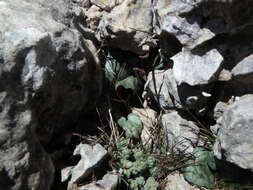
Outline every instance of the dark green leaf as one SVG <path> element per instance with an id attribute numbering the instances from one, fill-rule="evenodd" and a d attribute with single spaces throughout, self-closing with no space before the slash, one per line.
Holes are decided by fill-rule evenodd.
<path id="1" fill-rule="evenodd" d="M 193 162 L 192 160 L 188 162 L 189 166 L 184 169 L 184 176 L 186 180 L 193 184 L 209 188 L 213 188 L 214 186 L 215 181 L 214 176 L 211 170 L 209 169 L 215 169 L 215 164 L 213 156 L 213 155 L 214 154 L 207 150 L 202 147 L 196 147 L 194 150 L 193 155 L 195 156 L 195 160 Z"/>
<path id="2" fill-rule="evenodd" d="M 127 75 L 127 71 L 123 68 L 121 67 L 120 63 L 116 60 L 110 55 L 109 54 L 106 58 L 105 70 L 105 74 L 106 78 L 107 78 L 111 81 L 116 81 L 121 80 L 125 78 L 126 78 Z"/>
<path id="3" fill-rule="evenodd" d="M 115 90 L 116 89 L 120 86 L 124 87 L 125 89 L 129 89 L 136 90 L 138 81 L 135 77 L 131 76 L 128 77 L 122 80 L 117 82 L 115 86 Z"/>

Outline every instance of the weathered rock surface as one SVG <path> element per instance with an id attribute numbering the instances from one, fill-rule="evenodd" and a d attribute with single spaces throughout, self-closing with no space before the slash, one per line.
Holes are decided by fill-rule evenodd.
<path id="1" fill-rule="evenodd" d="M 210 31 L 211 30 L 205 28 L 201 29 L 199 25 L 197 23 L 189 24 L 185 18 L 180 17 L 176 15 L 168 15 L 163 18 L 162 27 L 161 25 L 162 32 L 167 32 L 168 34 L 173 36 L 177 38 L 183 47 L 188 48 L 186 49 L 191 49 L 195 47 L 203 42 L 208 40 L 214 37 L 216 35 Z"/>
<path id="2" fill-rule="evenodd" d="M 84 186 L 79 187 L 78 190 L 101 190 L 101 188 L 105 190 L 117 190 L 118 188 L 118 187 L 120 180 L 119 176 L 115 174 L 106 174 L 103 178 L 103 179 Z"/>
<path id="3" fill-rule="evenodd" d="M 243 76 L 252 75 L 253 73 L 253 54 L 245 58 L 241 61 L 232 69 L 232 73 L 234 77 L 240 76 L 245 75 Z"/>
<path id="4" fill-rule="evenodd" d="M 162 1 L 160 0 L 156 0 L 155 3 L 155 10 L 157 11 L 156 13 L 158 14 L 159 18 L 163 18 L 164 16 L 172 14 L 177 15 L 178 15 L 192 11 L 195 7 L 197 7 L 200 3 L 204 1 L 205 0 L 197 0 L 199 1 L 191 0 L 186 1 L 182 0 L 166 0 Z"/>
<path id="5" fill-rule="evenodd" d="M 219 119 L 221 116 L 222 118 L 222 116 L 228 105 L 229 104 L 227 104 L 223 102 L 218 102 L 215 107 L 214 110 L 214 116 L 215 120 Z"/>
<path id="6" fill-rule="evenodd" d="M 154 78 L 152 73 L 149 73 L 147 81 L 145 85 L 145 90 L 143 95 L 146 99 L 150 98 L 154 98 L 159 104 L 162 108 L 167 109 L 172 109 L 174 108 L 188 110 L 193 110 L 197 113 L 201 114 L 201 113 L 205 112 L 209 98 L 213 95 L 209 92 L 212 88 L 212 85 L 203 85 L 191 86 L 185 83 L 178 85 L 174 76 L 174 73 L 172 69 L 169 69 L 165 71 L 154 71 Z"/>
<path id="7" fill-rule="evenodd" d="M 135 1 L 129 0 L 125 0 L 123 3 L 113 8 L 109 14 L 105 14 L 101 20 L 98 27 L 99 31 L 99 36 L 106 40 L 109 46 L 115 47 L 127 51 L 131 51 L 137 54 L 141 55 L 149 52 L 149 48 L 155 46 L 156 44 L 154 40 L 152 40 L 152 5 L 151 1 L 147 1 L 139 0 Z"/>
<path id="8" fill-rule="evenodd" d="M 166 71 L 167 72 L 169 71 L 161 70 L 155 70 L 153 73 L 151 72 L 148 74 L 147 81 L 144 87 L 143 98 L 147 100 L 148 102 L 152 99 L 154 99 L 159 103 L 161 107 L 174 107 L 174 105 L 171 99 L 168 88 L 165 82 Z"/>
<path id="9" fill-rule="evenodd" d="M 201 56 L 191 54 L 189 51 L 184 51 L 176 55 L 171 58 L 174 62 L 173 71 L 174 76 L 177 83 L 179 85 L 183 83 L 187 83 L 187 84 L 192 86 L 199 85 L 207 84 L 216 79 L 217 79 L 218 75 L 220 71 L 222 60 L 223 62 L 223 57 L 220 55 L 218 51 L 214 49 L 206 53 L 204 56 L 200 57 Z"/>
<path id="10" fill-rule="evenodd" d="M 227 99 L 233 96 L 241 96 L 248 93 L 253 93 L 252 86 L 253 60 L 252 53 L 253 45 L 252 40 L 253 0 L 226 0 L 222 1 L 192 0 L 91 0 L 6 0 L 0 2 L 0 189 L 25 190 L 29 189 L 40 190 L 50 190 L 54 175 L 54 167 L 50 158 L 41 144 L 46 145 L 65 129 L 75 124 L 81 113 L 86 111 L 93 106 L 101 90 L 101 75 L 100 62 L 96 42 L 100 41 L 102 46 L 116 47 L 122 50 L 148 56 L 151 48 L 160 45 L 161 51 L 166 61 L 172 63 L 167 71 L 156 71 L 150 73 L 145 87 L 147 91 L 146 96 L 152 95 L 162 109 L 180 109 L 193 111 L 198 114 L 203 113 L 221 99 Z M 242 168 L 253 171 L 251 123 L 253 110 L 251 104 L 253 97 L 246 96 L 229 106 L 224 103 L 217 104 L 213 113 L 217 124 L 211 127 L 212 131 L 218 135 L 214 149 L 217 158 L 226 160 Z M 162 123 L 168 132 L 168 138 L 170 146 L 178 145 L 178 150 L 192 152 L 192 146 L 197 144 L 197 135 L 199 128 L 192 122 L 184 119 L 174 111 L 163 116 Z M 77 165 L 63 170 L 62 181 L 71 178 L 71 183 L 79 183 L 105 157 L 106 153 L 103 149 L 96 146 L 92 148 L 87 146 L 88 153 L 77 151 L 83 157 Z M 148 114 L 143 116 L 144 128 L 153 125 L 145 119 Z M 111 181 L 106 178 L 98 183 L 104 184 Z M 115 180 L 107 186 L 113 190 Z M 217 83 L 221 84 L 221 89 L 215 89 Z M 95 188 L 95 184 L 90 184 L 89 188 Z M 143 132 L 143 137 L 151 135 Z M 172 189 L 182 188 L 176 185 Z M 101 151 L 100 155 L 95 151 Z"/>
<path id="11" fill-rule="evenodd" d="M 252 149 L 253 143 L 252 139 L 253 133 L 252 123 L 253 117 L 253 105 L 252 103 L 253 99 L 253 95 L 245 95 L 228 107 L 224 113 L 222 118 L 221 125 L 214 147 L 214 151 L 215 155 L 218 159 L 221 159 L 234 164 L 239 167 L 244 169 L 248 169 L 253 171 L 253 159 L 252 155 L 253 155 Z"/>
<path id="12" fill-rule="evenodd" d="M 167 182 L 165 189 L 166 190 L 200 190 L 200 188 L 193 186 L 188 183 L 184 178 L 183 175 L 177 172 L 172 174 L 171 174 L 166 178 Z M 204 190 L 204 188 L 201 188 L 202 189 Z"/>
<path id="13" fill-rule="evenodd" d="M 178 150 L 182 152 L 188 153 L 192 153 L 193 151 L 193 147 L 197 145 L 199 140 L 198 137 L 199 129 L 194 123 L 183 118 L 175 111 L 172 112 L 167 114 L 162 115 L 161 123 L 167 134 L 167 139 L 169 148 L 174 148 L 174 150 Z"/>
<path id="14" fill-rule="evenodd" d="M 70 189 L 73 184 L 77 184 L 82 183 L 85 178 L 89 176 L 94 169 L 99 166 L 106 157 L 107 155 L 107 151 L 99 144 L 95 144 L 97 145 L 93 146 L 86 144 L 79 144 L 76 148 L 73 154 L 74 155 L 79 155 L 82 157 L 81 158 L 77 165 L 72 167 L 68 167 L 62 170 L 62 181 L 64 181 L 70 178 L 71 175 L 71 178 L 69 182 L 69 187 Z"/>
<path id="15" fill-rule="evenodd" d="M 91 41 L 83 40 L 80 34 L 77 30 L 68 28 L 66 25 L 70 25 L 71 21 L 70 11 L 71 7 L 70 2 L 64 0 L 56 1 L 43 0 L 27 1 L 8 0 L 0 2 L 0 98 L 0 189 L 25 190 L 29 189 L 40 190 L 49 190 L 52 184 L 54 176 L 54 167 L 49 156 L 46 154 L 39 141 L 44 143 L 49 142 L 53 135 L 59 132 L 65 127 L 74 123 L 78 118 L 81 110 L 89 106 L 88 98 L 92 97 L 96 98 L 99 94 L 101 86 L 100 83 L 100 62 L 95 52 L 96 48 Z"/>
<path id="16" fill-rule="evenodd" d="M 133 108 L 132 111 L 132 113 L 138 115 L 141 121 L 142 121 L 143 127 L 141 135 L 141 140 L 143 144 L 147 145 L 151 143 L 152 141 L 151 130 L 154 129 L 157 123 L 157 113 L 153 110 L 149 108 L 143 109 L 137 108 Z"/>

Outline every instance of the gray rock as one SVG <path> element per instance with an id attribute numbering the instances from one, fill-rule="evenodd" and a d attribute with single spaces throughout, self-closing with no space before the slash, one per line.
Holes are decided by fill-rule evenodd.
<path id="1" fill-rule="evenodd" d="M 234 102 L 234 97 L 232 98 L 227 102 L 221 102 L 221 101 L 216 104 L 214 109 L 213 112 L 213 117 L 216 121 L 216 124 L 212 126 L 210 126 L 210 128 L 211 132 L 215 135 L 217 135 L 219 131 L 222 126 L 222 117 L 225 111 L 228 107 L 230 104 Z"/>
<path id="2" fill-rule="evenodd" d="M 243 96 L 232 104 L 228 106 L 222 117 L 221 126 L 213 149 L 216 157 L 218 158 L 234 164 L 241 168 L 246 169 L 253 171 L 253 151 L 252 149 L 253 143 L 252 139 L 253 135 L 253 127 L 252 123 L 253 117 L 253 103 L 252 105 L 253 98 L 252 94 Z"/>
<path id="3" fill-rule="evenodd" d="M 95 144 L 97 145 L 93 146 L 86 144 L 79 144 L 74 151 L 73 155 L 79 155 L 82 157 L 81 158 L 77 165 L 72 167 L 68 167 L 62 170 L 62 181 L 64 181 L 71 177 L 70 181 L 69 182 L 69 188 L 74 184 L 78 184 L 82 182 L 86 177 L 90 175 L 95 168 L 99 166 L 106 157 L 107 155 L 107 151 L 99 144 Z"/>
<path id="4" fill-rule="evenodd" d="M 219 75 L 218 81 L 230 81 L 232 78 L 232 73 L 229 71 L 225 69 L 222 69 Z"/>
<path id="5" fill-rule="evenodd" d="M 197 23 L 190 24 L 185 18 L 182 18 L 176 15 L 168 15 L 163 18 L 163 19 L 161 28 L 163 32 L 166 32 L 173 36 L 174 36 L 178 39 L 182 46 L 188 48 L 188 49 L 192 49 L 203 42 L 208 40 L 214 37 L 216 35 L 210 31 L 211 30 L 205 28 L 201 29 Z"/>
<path id="6" fill-rule="evenodd" d="M 188 110 L 193 110 L 199 114 L 203 114 L 206 110 L 207 105 L 208 101 L 211 96 L 210 90 L 212 89 L 212 85 L 203 86 L 191 86 L 185 83 L 178 86 L 174 77 L 173 69 L 169 69 L 165 71 L 155 71 L 153 80 L 153 74 L 149 73 L 147 81 L 145 85 L 145 90 L 143 95 L 146 99 L 150 98 L 154 98 L 159 104 L 162 108 L 167 109 L 172 109 L 174 108 Z M 156 91 L 155 89 L 154 84 L 156 84 Z"/>
<path id="7" fill-rule="evenodd" d="M 216 120 L 222 116 L 228 105 L 227 103 L 222 102 L 218 102 L 215 107 L 214 110 L 214 119 Z"/>
<path id="8" fill-rule="evenodd" d="M 217 79 L 222 64 L 223 58 L 219 53 L 217 50 L 213 49 L 208 52 L 203 56 L 194 55 L 192 54 L 188 51 L 183 51 L 179 53 L 171 58 L 174 62 L 173 71 L 174 76 L 177 83 L 179 85 L 183 83 L 186 83 L 192 86 L 199 85 L 207 84 Z"/>
<path id="9" fill-rule="evenodd" d="M 33 129 L 31 127 L 32 115 L 31 111 L 27 110 L 21 110 L 15 114 L 14 120 L 10 120 L 7 116 L 15 110 L 15 105 L 10 105 L 11 98 L 8 97 L 7 93 L 3 96 L 5 92 L 1 92 L 1 98 L 0 104 L 2 107 L 2 111 L 0 114 L 0 176 L 0 189 L 7 189 L 20 190 L 22 189 L 49 190 L 53 182 L 54 174 L 54 166 L 49 155 L 45 153 L 36 136 Z"/>
<path id="10" fill-rule="evenodd" d="M 29 189 L 38 190 L 50 190 L 54 177 L 54 167 L 50 158 L 39 142 L 48 143 L 53 135 L 61 132 L 63 128 L 76 122 L 82 109 L 91 107 L 90 103 L 99 95 L 101 87 L 101 76 L 100 63 L 98 57 L 95 53 L 97 50 L 91 41 L 82 39 L 82 37 L 78 31 L 74 29 L 68 28 L 65 24 L 70 25 L 72 17 L 69 17 L 71 6 L 69 1 L 61 0 L 36 0 L 32 1 L 28 0 L 21 1 L 15 0 L 0 1 L 0 121 L 0 178 L 5 180 L 0 180 L 0 189 L 25 190 Z"/>
<path id="11" fill-rule="evenodd" d="M 159 16 L 159 17 L 163 18 L 163 16 L 174 13 L 175 14 L 179 15 L 185 13 L 192 11 L 195 7 L 197 7 L 200 3 L 204 1 L 205 0 L 186 0 L 188 1 L 182 0 L 163 0 L 165 1 L 156 0 L 155 3 L 156 1 L 155 7 Z"/>
<path id="12" fill-rule="evenodd" d="M 253 73 L 253 54 L 245 58 L 241 61 L 232 69 L 232 73 L 234 77 L 235 77 L 243 75 L 252 75 Z"/>
<path id="13" fill-rule="evenodd" d="M 119 176 L 115 174 L 106 174 L 103 178 L 103 179 L 84 186 L 79 187 L 78 190 L 101 190 L 101 187 L 104 190 L 117 190 L 118 188 L 118 187 L 120 180 Z"/>
<path id="14" fill-rule="evenodd" d="M 109 46 L 119 48 L 126 51 L 130 51 L 140 55 L 142 55 L 149 52 L 149 48 L 155 46 L 156 44 L 155 40 L 152 39 L 152 5 L 151 1 L 147 0 L 143 1 L 144 0 L 131 1 L 133 0 L 125 0 L 123 3 L 113 8 L 109 14 L 105 14 L 99 24 L 99 35 L 101 39 L 105 39 Z"/>
<path id="15" fill-rule="evenodd" d="M 153 138 L 152 140 L 151 132 L 152 128 L 153 130 L 157 123 L 157 112 L 149 108 L 141 109 L 143 108 L 132 108 L 132 113 L 138 115 L 142 123 L 143 127 L 141 134 L 141 140 L 144 145 L 151 145 Z"/>
<path id="16" fill-rule="evenodd" d="M 87 17 L 86 20 L 87 25 L 92 31 L 96 31 L 100 21 L 105 13 L 98 7 L 94 5 L 92 6 L 86 11 L 85 12 L 85 16 Z"/>
<path id="17" fill-rule="evenodd" d="M 165 189 L 166 190 L 200 190 L 200 188 L 196 187 L 198 186 L 193 186 L 188 183 L 184 178 L 183 175 L 177 172 L 176 173 L 170 174 L 166 179 L 167 183 Z M 201 190 L 205 190 L 206 189 L 202 187 L 201 186 Z"/>
<path id="18" fill-rule="evenodd" d="M 172 104 L 177 108 L 183 108 L 184 104 L 181 100 L 180 97 L 180 92 L 178 91 L 178 87 L 175 79 L 174 76 L 172 69 L 168 69 L 165 73 L 164 82 L 165 83 L 164 85 L 167 90 L 168 88 L 169 97 L 173 100 L 170 100 L 174 103 Z"/>
<path id="19" fill-rule="evenodd" d="M 221 127 L 220 122 L 219 124 L 219 120 L 217 120 L 218 123 L 214 125 L 210 126 L 210 129 L 213 135 L 217 135 L 219 130 Z"/>
<path id="20" fill-rule="evenodd" d="M 232 104 L 236 101 L 240 99 L 240 97 L 236 96 L 232 96 L 230 99 L 225 102 L 221 102 L 221 101 L 217 103 L 214 109 L 214 118 L 217 119 L 221 117 L 226 109 L 227 109 L 228 106 Z"/>
<path id="21" fill-rule="evenodd" d="M 71 167 L 67 167 L 61 170 L 61 182 L 64 182 L 68 180 L 71 176 L 71 172 L 74 166 L 69 166 Z"/>
<path id="22" fill-rule="evenodd" d="M 167 114 L 162 115 L 161 123 L 166 132 L 167 136 L 167 139 L 169 148 L 174 148 L 174 152 L 176 150 L 186 153 L 192 153 L 193 151 L 193 147 L 197 145 L 199 140 L 198 137 L 199 129 L 194 123 L 183 118 L 175 111 L 172 112 Z"/>
<path id="23" fill-rule="evenodd" d="M 237 100 L 239 100 L 239 97 L 235 97 L 233 96 L 226 102 L 221 102 L 221 101 L 216 104 L 214 109 L 213 112 L 213 117 L 216 121 L 216 124 L 212 126 L 210 126 L 210 128 L 211 132 L 215 135 L 217 135 L 219 131 L 222 126 L 222 117 L 224 113 L 228 107 L 228 106 L 232 104 Z"/>
<path id="24" fill-rule="evenodd" d="M 202 86 L 191 86 L 185 83 L 181 84 L 182 85 L 177 85 L 176 79 L 175 79 L 173 70 L 170 69 L 166 71 L 164 79 L 165 86 L 167 87 L 170 96 L 175 107 L 179 109 L 190 110 L 188 109 L 193 110 L 197 113 L 201 114 L 206 111 L 206 107 L 209 99 L 211 97 L 210 90 L 212 85 Z"/>
<path id="25" fill-rule="evenodd" d="M 155 70 L 153 74 L 151 71 L 148 75 L 146 83 L 144 87 L 144 89 L 143 98 L 149 101 L 151 99 L 155 99 L 158 103 L 159 101 L 160 106 L 165 108 L 168 107 L 174 107 L 174 105 L 171 99 L 168 88 L 165 82 L 166 82 L 165 79 L 166 73 L 169 71 L 161 70 Z"/>

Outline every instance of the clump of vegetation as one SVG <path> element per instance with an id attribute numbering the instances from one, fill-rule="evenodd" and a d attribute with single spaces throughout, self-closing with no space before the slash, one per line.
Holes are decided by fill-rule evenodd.
<path id="1" fill-rule="evenodd" d="M 123 137 L 118 140 L 117 145 L 116 160 L 119 164 L 122 169 L 122 174 L 128 183 L 130 188 L 134 190 L 140 190 L 146 187 L 145 189 L 156 190 L 159 186 L 157 182 L 155 181 L 154 177 L 158 175 L 159 174 L 159 170 L 156 166 L 156 159 L 146 151 L 144 149 L 140 148 L 133 148 L 129 147 L 131 139 L 129 138 L 123 138 Z"/>
<path id="2" fill-rule="evenodd" d="M 142 123 L 138 116 L 132 113 L 128 115 L 127 120 L 125 117 L 121 117 L 118 121 L 119 126 L 122 127 L 125 132 L 126 137 L 130 138 L 134 138 L 138 139 L 143 127 L 142 128 Z"/>
<path id="3" fill-rule="evenodd" d="M 141 147 L 139 143 L 135 144 L 131 142 L 135 139 L 139 139 L 142 128 L 142 123 L 140 119 L 137 115 L 130 113 L 127 118 L 121 117 L 118 121 L 119 126 L 122 127 L 125 132 L 125 136 L 118 139 L 116 146 L 117 150 L 115 156 L 116 160 L 119 164 L 122 170 L 122 174 L 125 179 L 129 185 L 130 188 L 134 190 L 140 190 L 144 188 L 146 189 L 155 190 L 157 189 L 159 185 L 155 180 L 154 177 L 158 175 L 159 170 L 156 166 L 156 161 L 155 157 L 151 155 L 149 151 L 143 147 Z"/>
<path id="4" fill-rule="evenodd" d="M 183 169 L 183 173 L 186 180 L 193 184 L 209 188 L 213 188 L 215 185 L 215 179 L 213 171 L 217 170 L 216 169 L 216 166 L 214 158 L 214 155 L 212 151 L 207 149 L 203 147 L 196 147 L 193 152 L 194 160 L 189 160 L 188 162 L 188 166 Z"/>
<path id="5" fill-rule="evenodd" d="M 193 115 L 189 112 L 192 117 L 200 127 L 200 137 L 205 146 L 195 148 L 192 154 L 186 154 L 186 152 L 178 152 L 176 147 L 168 147 L 166 143 L 166 135 L 159 124 L 159 120 L 150 130 L 151 144 L 143 145 L 140 139 L 140 135 L 143 128 L 140 118 L 136 115 L 129 112 L 133 105 L 128 101 L 130 96 L 134 96 L 138 100 L 142 99 L 138 95 L 138 85 L 141 77 L 136 74 L 131 67 L 126 68 L 126 64 L 119 62 L 109 53 L 106 56 L 105 73 L 106 77 L 110 84 L 114 93 L 109 95 L 115 94 L 118 99 L 116 108 L 118 108 L 120 102 L 126 109 L 121 113 L 114 111 L 109 113 L 109 124 L 110 130 L 106 144 L 110 147 L 112 157 L 113 167 L 120 171 L 123 181 L 125 181 L 129 190 L 156 190 L 161 189 L 167 176 L 175 171 L 179 171 L 183 174 L 185 179 L 191 184 L 212 189 L 217 188 L 220 190 L 230 189 L 228 190 L 241 189 L 239 185 L 235 184 L 231 185 L 232 183 L 219 180 L 217 176 L 216 166 L 212 147 L 215 138 L 208 128 L 207 128 Z M 164 63 L 161 56 L 156 56 L 153 63 L 151 71 L 164 67 Z M 133 92 L 126 100 L 120 96 L 122 88 L 128 93 Z M 107 99 L 113 100 L 114 96 Z M 127 117 L 123 117 L 126 113 L 128 113 Z M 117 122 L 113 119 L 118 118 Z M 227 186 L 230 188 L 222 188 Z M 142 70 L 140 67 L 138 70 Z"/>
<path id="6" fill-rule="evenodd" d="M 161 158 L 163 158 L 164 164 L 167 164 L 166 143 L 161 130 L 161 126 L 154 124 L 154 128 L 149 130 L 152 135 L 151 144 L 142 144 L 140 137 L 143 127 L 139 116 L 129 112 L 131 109 L 132 104 L 127 104 L 127 117 L 121 116 L 126 114 L 124 113 L 109 113 L 109 119 L 110 133 L 108 136 L 107 145 L 110 141 L 110 145 L 113 167 L 120 171 L 123 179 L 126 183 L 129 190 L 157 190 L 161 188 L 159 182 L 166 177 L 167 170 L 162 171 L 163 166 L 158 164 L 158 160 L 161 164 Z M 131 91 L 124 91 L 130 94 L 133 90 L 133 95 L 139 100 L 140 98 L 137 93 L 137 78 L 131 70 L 131 68 L 126 68 L 126 66 L 115 59 L 108 53 L 106 57 L 105 72 L 107 78 L 113 88 L 111 89 L 115 92 L 116 98 L 121 98 L 117 103 L 117 109 L 118 107 L 118 102 L 122 102 L 122 98 L 118 97 L 119 87 L 122 87 L 127 90 Z M 169 167 L 174 164 L 173 160 L 170 160 Z M 114 117 L 119 119 L 115 123 Z M 109 97 L 112 101 L 115 98 Z M 154 62 L 158 62 L 157 57 Z"/>

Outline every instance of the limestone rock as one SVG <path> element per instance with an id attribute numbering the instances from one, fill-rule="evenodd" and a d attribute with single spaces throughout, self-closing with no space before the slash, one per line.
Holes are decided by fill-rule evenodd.
<path id="1" fill-rule="evenodd" d="M 166 85 L 164 78 L 166 74 L 167 71 L 163 70 L 155 70 L 153 74 L 151 71 L 148 75 L 147 80 L 145 84 L 144 89 L 143 98 L 150 102 L 151 99 L 155 99 L 159 103 L 161 107 L 174 107 L 172 100 L 171 100 L 168 88 Z"/>
<path id="2" fill-rule="evenodd" d="M 234 77 L 240 76 L 242 75 L 246 76 L 248 75 L 252 75 L 253 73 L 253 54 L 245 58 L 241 61 L 232 69 L 232 73 Z"/>
<path id="3" fill-rule="evenodd" d="M 228 106 L 228 107 L 224 113 L 222 118 L 221 125 L 214 147 L 214 151 L 215 155 L 218 159 L 221 159 L 234 164 L 239 167 L 243 169 L 247 169 L 253 171 L 253 162 L 252 153 L 253 155 L 252 149 L 253 143 L 252 139 L 253 133 L 252 123 L 253 117 L 253 106 L 252 104 L 253 98 L 252 94 L 243 96 L 232 104 Z"/>
<path id="4" fill-rule="evenodd" d="M 212 81 L 216 80 L 220 71 L 221 66 L 223 59 L 223 58 L 219 53 L 217 50 L 213 49 L 206 53 L 204 56 L 200 57 L 201 56 L 191 54 L 189 51 L 183 51 L 176 55 L 171 58 L 174 62 L 173 71 L 174 76 L 177 83 L 179 85 L 183 83 L 186 83 L 192 86 L 199 85 L 207 84 Z"/>
<path id="5" fill-rule="evenodd" d="M 109 14 L 105 14 L 102 19 L 98 27 L 99 31 L 99 35 L 101 39 L 105 39 L 109 46 L 119 48 L 126 51 L 130 51 L 140 55 L 142 55 L 149 52 L 149 47 L 152 47 L 156 45 L 154 40 L 152 40 L 152 6 L 151 1 L 147 0 L 143 1 L 144 0 L 135 0 L 137 1 L 129 0 L 125 0 L 123 3 L 113 8 Z"/>
<path id="6" fill-rule="evenodd" d="M 171 174 L 166 178 L 167 182 L 165 189 L 166 190 L 200 190 L 201 189 L 197 187 L 198 186 L 193 186 L 188 183 L 184 178 L 183 175 L 177 172 L 172 174 Z M 205 190 L 205 188 L 201 188 L 202 189 L 201 190 Z"/>
<path id="7" fill-rule="evenodd" d="M 43 148 L 40 143 L 47 144 L 52 138 L 56 134 L 62 131 L 62 129 L 76 122 L 82 109 L 92 107 L 90 98 L 94 97 L 93 103 L 100 94 L 101 84 L 100 62 L 97 55 L 93 53 L 97 50 L 92 41 L 82 39 L 81 35 L 77 30 L 69 28 L 67 25 L 71 25 L 72 17 L 68 17 L 72 6 L 69 1 L 61 0 L 25 0 L 21 1 L 15 0 L 0 1 L 0 98 L 0 178 L 6 180 L 0 180 L 0 189 L 24 190 L 28 189 L 39 190 L 50 190 L 54 177 L 54 167 L 50 158 Z"/>
<path id="8" fill-rule="evenodd" d="M 169 69 L 165 71 L 155 71 L 153 80 L 153 74 L 149 73 L 147 81 L 145 85 L 145 90 L 143 95 L 146 99 L 150 98 L 154 98 L 159 104 L 162 108 L 167 109 L 171 109 L 175 108 L 179 109 L 192 110 L 199 114 L 203 114 L 206 110 L 207 105 L 209 98 L 213 95 L 209 92 L 212 88 L 212 84 L 197 86 L 191 86 L 185 83 L 178 85 L 174 76 L 173 69 Z"/>
<path id="9" fill-rule="evenodd" d="M 76 166 L 70 167 L 68 167 L 62 170 L 62 180 L 64 181 L 68 179 L 71 175 L 71 178 L 69 182 L 69 188 L 74 184 L 78 184 L 82 182 L 82 180 L 89 176 L 94 169 L 95 168 L 99 166 L 106 157 L 107 156 L 107 152 L 100 144 L 96 144 L 96 145 L 92 147 L 91 145 L 85 144 L 79 144 L 76 148 L 73 154 L 74 155 L 80 155 L 81 159 Z"/>
<path id="10" fill-rule="evenodd" d="M 167 137 L 169 148 L 174 148 L 174 150 L 177 150 L 186 153 L 192 153 L 193 151 L 193 147 L 197 145 L 199 140 L 198 137 L 199 129 L 194 123 L 183 118 L 175 111 L 172 112 L 167 114 L 162 115 L 161 123 L 167 134 Z"/>
<path id="11" fill-rule="evenodd" d="M 61 170 L 61 182 L 67 181 L 70 177 L 71 176 L 71 172 L 74 166 L 69 166 L 71 167 L 67 167 Z"/>
<path id="12" fill-rule="evenodd" d="M 208 85 L 204 86 L 205 85 L 199 86 L 191 86 L 185 83 L 178 85 L 174 76 L 174 73 L 172 69 L 168 69 L 165 74 L 164 81 L 169 93 L 175 107 L 175 108 L 189 110 L 193 110 L 197 113 L 201 114 L 201 112 L 204 112 L 208 102 L 208 99 L 212 96 L 210 92 L 212 85 Z"/>
<path id="13" fill-rule="evenodd" d="M 79 187 L 78 190 L 101 190 L 101 187 L 104 190 L 117 190 L 118 188 L 118 187 L 120 180 L 119 176 L 115 174 L 106 174 L 103 178 L 103 179 L 96 182 L 91 182 L 93 183 L 83 186 Z"/>
<path id="14" fill-rule="evenodd" d="M 218 102 L 215 107 L 214 110 L 214 119 L 216 119 L 216 120 L 222 116 L 228 105 L 229 104 L 227 104 L 223 102 Z"/>
<path id="15" fill-rule="evenodd" d="M 149 108 L 144 109 L 138 108 L 133 108 L 131 112 L 139 116 L 140 120 L 141 120 L 143 125 L 143 129 L 141 135 L 141 137 L 142 143 L 146 145 L 152 142 L 152 138 L 150 132 L 156 126 L 157 122 L 157 113 L 153 110 Z"/>
<path id="16" fill-rule="evenodd" d="M 169 14 L 173 13 L 177 14 L 181 14 L 186 13 L 191 11 L 196 7 L 202 2 L 205 0 L 186 0 L 188 1 L 182 0 L 163 0 L 165 1 L 160 0 L 156 0 L 156 7 L 159 11 L 158 13 L 160 17 L 162 17 Z"/>
<path id="17" fill-rule="evenodd" d="M 86 11 L 85 12 L 85 16 L 87 17 L 86 20 L 87 25 L 92 31 L 96 31 L 100 21 L 104 13 L 100 8 L 94 5 L 92 6 Z"/>
<path id="18" fill-rule="evenodd" d="M 218 81 L 230 81 L 232 78 L 232 73 L 229 71 L 225 69 L 221 70 L 221 71 L 219 75 Z"/>
<path id="19" fill-rule="evenodd" d="M 163 18 L 163 19 L 161 28 L 162 32 L 166 32 L 173 36 L 177 38 L 181 44 L 183 46 L 189 49 L 191 49 L 195 47 L 203 42 L 208 40 L 214 37 L 216 35 L 210 31 L 211 30 L 205 28 L 201 29 L 197 23 L 190 24 L 185 18 L 182 18 L 176 15 L 168 15 Z"/>

